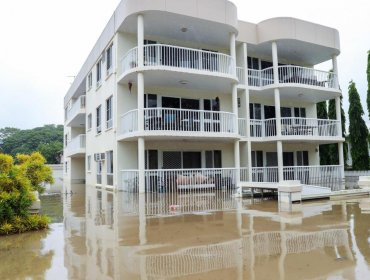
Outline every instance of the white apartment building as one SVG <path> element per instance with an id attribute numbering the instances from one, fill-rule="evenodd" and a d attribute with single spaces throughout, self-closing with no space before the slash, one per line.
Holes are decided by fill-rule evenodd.
<path id="1" fill-rule="evenodd" d="M 343 169 L 342 134 L 340 120 L 340 91 L 338 83 L 337 57 L 340 51 L 338 30 L 293 18 L 272 18 L 256 24 L 237 20 L 237 6 L 226 0 L 122 0 L 112 16 L 64 98 L 65 114 L 65 181 L 73 183 L 84 182 L 88 185 L 100 185 L 105 188 L 129 191 L 174 191 L 178 190 L 234 188 L 243 183 L 275 183 L 285 180 L 300 180 L 304 184 L 337 189 L 342 188 Z M 319 144 L 338 143 L 339 166 L 320 166 Z M 319 101 L 336 99 L 337 119 L 333 120 L 317 120 L 316 105 Z M 332 72 L 317 70 L 315 65 L 330 60 L 332 64 Z"/>

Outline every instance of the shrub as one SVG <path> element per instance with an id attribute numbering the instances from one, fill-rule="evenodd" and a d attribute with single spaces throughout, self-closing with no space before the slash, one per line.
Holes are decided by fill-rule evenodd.
<path id="1" fill-rule="evenodd" d="M 32 191 L 37 191 L 41 192 L 45 189 L 42 184 L 46 182 L 53 183 L 52 170 L 45 165 L 45 160 L 40 153 L 34 153 L 30 155 L 17 155 L 17 160 L 18 164 L 14 164 L 13 158 L 10 155 L 0 154 L 0 234 L 20 233 L 27 231 L 47 228 L 50 221 L 47 216 L 33 215 L 29 215 L 29 208 L 35 199 L 35 197 Z"/>

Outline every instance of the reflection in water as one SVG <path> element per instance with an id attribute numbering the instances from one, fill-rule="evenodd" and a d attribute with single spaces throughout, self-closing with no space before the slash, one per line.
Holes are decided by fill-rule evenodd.
<path id="1" fill-rule="evenodd" d="M 370 200 L 367 198 L 349 201 L 323 201 L 298 205 L 286 212 L 275 201 L 260 199 L 234 199 L 230 193 L 221 191 L 183 194 L 169 193 L 144 195 L 129 193 L 117 193 L 103 189 L 86 186 L 86 195 L 68 195 L 63 198 L 64 227 L 59 238 L 64 239 L 64 250 L 55 249 L 47 254 L 40 246 L 35 249 L 45 254 L 35 261 L 41 264 L 44 260 L 48 265 L 39 265 L 40 272 L 34 272 L 36 277 L 44 275 L 50 279 L 58 279 L 51 272 L 56 265 L 65 266 L 67 277 L 71 279 L 281 279 L 311 279 L 315 278 L 352 279 L 364 279 L 369 273 L 369 210 Z M 31 234 L 40 245 L 40 240 L 45 241 L 45 235 Z M 12 245 L 8 249 L 15 255 L 22 253 Z M 0 275 L 7 273 L 0 262 Z M 57 256 L 61 257 L 62 263 L 57 263 Z M 21 241 L 32 245 L 31 241 Z M 51 258 L 54 264 L 50 269 Z M 21 275 L 33 275 L 26 272 Z"/>

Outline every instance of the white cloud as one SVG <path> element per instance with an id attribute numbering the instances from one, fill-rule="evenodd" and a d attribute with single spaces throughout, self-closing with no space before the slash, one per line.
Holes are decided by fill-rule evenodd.
<path id="1" fill-rule="evenodd" d="M 71 79 L 66 76 L 75 76 L 78 72 L 109 18 L 118 4 L 120 0 L 69 0 L 61 1 L 39 0 L 14 0 L 10 1 L 2 1 L 0 5 L 0 34 L 1 38 L 0 51 L 0 127 L 13 126 L 24 128 L 29 128 L 49 123 L 63 123 L 63 98 L 70 85 Z M 345 111 L 348 106 L 347 88 L 349 80 L 353 79 L 357 84 L 366 112 L 366 61 L 367 51 L 370 47 L 369 31 L 370 19 L 367 14 L 370 9 L 370 2 L 366 0 L 355 0 L 351 1 L 337 0 L 317 1 L 319 0 L 303 1 L 290 0 L 272 1 L 262 0 L 256 1 L 232 0 L 237 5 L 240 19 L 256 23 L 270 17 L 289 16 L 300 18 L 336 28 L 340 31 L 342 52 L 338 60 L 341 86 L 344 91 Z"/>

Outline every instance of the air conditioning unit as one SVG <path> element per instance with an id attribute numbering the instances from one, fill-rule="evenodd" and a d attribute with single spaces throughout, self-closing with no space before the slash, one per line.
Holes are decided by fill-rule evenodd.
<path id="1" fill-rule="evenodd" d="M 94 155 L 94 159 L 96 162 L 100 161 L 104 161 L 105 159 L 105 153 L 95 153 Z"/>

